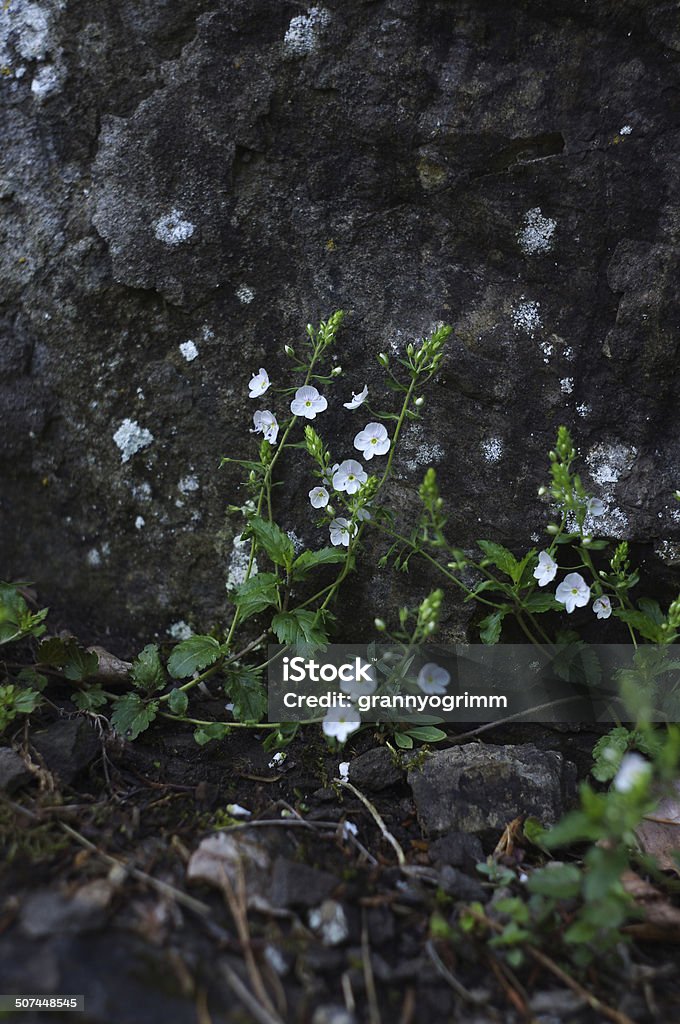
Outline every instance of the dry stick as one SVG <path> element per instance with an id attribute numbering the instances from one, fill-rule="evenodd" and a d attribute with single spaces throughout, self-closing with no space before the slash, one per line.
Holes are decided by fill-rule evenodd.
<path id="1" fill-rule="evenodd" d="M 473 1005 L 480 1006 L 488 1002 L 488 996 L 481 996 L 475 995 L 462 985 L 440 958 L 431 939 L 426 942 L 425 949 L 433 964 L 439 973 L 462 1000 Z"/>
<path id="2" fill-rule="evenodd" d="M 241 980 L 236 972 L 227 963 L 222 963 L 220 966 L 225 979 L 237 997 L 248 1009 L 259 1024 L 283 1024 L 280 1017 L 269 1012 L 255 998 L 247 987 Z"/>
<path id="3" fill-rule="evenodd" d="M 378 826 L 382 835 L 394 849 L 396 853 L 399 866 L 403 868 L 407 867 L 407 861 L 403 850 L 401 846 L 394 836 L 390 833 L 376 807 L 354 786 L 350 782 L 340 779 L 336 779 L 335 782 L 352 792 L 363 804 L 368 810 L 371 815 Z"/>
<path id="4" fill-rule="evenodd" d="M 625 1014 L 604 1003 L 578 982 L 549 957 L 532 945 L 526 943 L 524 947 L 538 963 L 546 968 L 582 998 L 593 1009 L 607 1017 L 617 1024 L 636 1024 Z M 498 933 L 503 931 L 502 926 L 482 913 L 470 910 L 471 916 Z"/>
<path id="5" fill-rule="evenodd" d="M 371 961 L 371 955 L 365 909 L 362 909 L 362 920 L 361 941 L 363 970 L 369 1015 L 369 1024 L 382 1024 Z"/>
<path id="6" fill-rule="evenodd" d="M 534 713 L 559 706 L 563 704 L 570 703 L 582 699 L 579 697 L 567 697 L 541 704 L 524 711 L 517 712 L 509 716 L 496 720 L 492 722 L 488 722 L 472 730 L 455 736 L 449 737 L 449 745 L 459 744 L 473 738 L 482 733 L 489 730 L 506 724 L 523 717 L 530 713 Z"/>

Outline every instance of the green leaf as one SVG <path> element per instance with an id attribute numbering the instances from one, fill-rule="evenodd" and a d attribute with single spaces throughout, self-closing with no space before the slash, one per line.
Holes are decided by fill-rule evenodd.
<path id="1" fill-rule="evenodd" d="M 664 632 L 657 623 L 644 612 L 626 609 L 617 609 L 613 611 L 613 615 L 629 625 L 647 639 L 651 640 L 654 643 L 660 644 L 664 642 L 665 636 Z"/>
<path id="2" fill-rule="evenodd" d="M 423 742 L 438 742 L 447 738 L 447 733 L 440 729 L 432 726 L 426 726 L 424 727 L 418 727 L 407 730 L 407 735 L 416 740 Z"/>
<path id="3" fill-rule="evenodd" d="M 277 605 L 278 599 L 278 588 L 281 580 L 273 573 L 261 572 L 251 577 L 239 585 L 230 595 L 239 612 L 240 619 L 244 620 L 268 607 Z"/>
<path id="4" fill-rule="evenodd" d="M 497 643 L 500 637 L 502 625 L 506 612 L 502 610 L 497 610 L 485 617 L 479 624 L 480 636 L 483 644 L 492 645 Z"/>
<path id="5" fill-rule="evenodd" d="M 265 752 L 271 752 L 281 750 L 290 744 L 295 737 L 299 729 L 300 722 L 293 722 L 291 723 L 281 723 L 280 729 L 270 730 L 262 745 Z"/>
<path id="6" fill-rule="evenodd" d="M 259 547 L 263 549 L 274 563 L 290 569 L 295 556 L 293 542 L 283 530 L 276 524 L 268 521 L 258 516 L 253 516 L 248 521 L 248 532 L 252 533 Z"/>
<path id="7" fill-rule="evenodd" d="M 147 644 L 136 658 L 130 671 L 130 676 L 133 683 L 137 688 L 148 694 L 164 688 L 166 680 L 165 673 L 160 659 L 158 646 L 154 644 Z"/>
<path id="8" fill-rule="evenodd" d="M 520 565 L 513 554 L 507 549 L 501 545 L 485 540 L 478 540 L 477 544 L 494 566 L 507 575 L 514 581 L 520 569 Z"/>
<path id="9" fill-rule="evenodd" d="M 306 551 L 296 558 L 292 570 L 292 576 L 293 580 L 298 580 L 304 578 L 308 571 L 322 565 L 345 563 L 347 556 L 347 552 L 336 547 L 327 547 L 316 551 Z"/>
<path id="10" fill-rule="evenodd" d="M 240 722 L 261 722 L 267 710 L 267 694 L 259 676 L 246 668 L 239 671 L 231 673 L 226 689 L 234 705 L 233 713 L 236 720 Z"/>
<path id="11" fill-rule="evenodd" d="M 18 689 L 15 693 L 13 702 L 16 713 L 29 714 L 41 703 L 41 695 L 37 691 L 29 689 Z"/>
<path id="12" fill-rule="evenodd" d="M 213 664 L 223 653 L 222 647 L 215 638 L 205 635 L 195 635 L 178 644 L 172 652 L 168 661 L 168 671 L 173 678 L 187 678 Z"/>
<path id="13" fill-rule="evenodd" d="M 564 864 L 552 864 L 547 867 L 534 872 L 530 877 L 527 883 L 527 887 L 531 892 L 557 899 L 573 899 L 580 893 L 582 877 L 581 871 L 574 865 Z"/>
<path id="14" fill-rule="evenodd" d="M 607 782 L 614 778 L 619 768 L 624 755 L 628 749 L 635 734 L 624 727 L 616 727 L 600 738 L 595 745 L 593 752 L 594 764 L 591 770 L 592 775 L 600 782 Z"/>
<path id="15" fill-rule="evenodd" d="M 188 706 L 188 697 L 187 693 L 177 688 L 171 691 L 168 701 L 168 705 L 173 713 L 181 716 L 185 714 Z"/>
<path id="16" fill-rule="evenodd" d="M 107 704 L 107 697 L 100 686 L 91 686 L 74 694 L 73 698 L 73 702 L 81 711 L 96 711 Z"/>
<path id="17" fill-rule="evenodd" d="M 141 733 L 147 729 L 156 716 L 158 705 L 154 700 L 146 704 L 137 693 L 129 693 L 120 697 L 115 703 L 111 719 L 111 723 L 118 734 L 127 739 L 132 740 L 136 739 Z"/>
<path id="18" fill-rule="evenodd" d="M 648 616 L 655 624 L 660 625 L 665 621 L 665 617 L 658 602 L 650 598 L 643 597 L 638 600 L 638 606 L 642 612 Z"/>
<path id="19" fill-rule="evenodd" d="M 532 816 L 528 816 L 524 822 L 523 827 L 523 834 L 528 841 L 540 848 L 545 848 L 543 841 L 547 831 L 540 821 Z"/>
<path id="20" fill-rule="evenodd" d="M 196 729 L 194 732 L 194 740 L 199 746 L 203 746 L 213 740 L 218 740 L 226 738 L 230 731 L 230 726 L 226 723 L 214 722 Z"/>
<path id="21" fill-rule="evenodd" d="M 412 749 L 414 744 L 412 738 L 408 734 L 400 732 L 395 732 L 394 739 L 397 746 L 402 749 Z"/>
<path id="22" fill-rule="evenodd" d="M 522 607 L 533 614 L 538 614 L 553 610 L 562 610 L 564 606 L 557 602 L 552 593 L 544 592 L 534 592 L 523 599 Z"/>
<path id="23" fill-rule="evenodd" d="M 26 686 L 36 690 L 39 692 L 43 692 L 47 685 L 48 681 L 46 676 L 38 672 L 32 668 L 24 668 L 19 673 L 17 678 L 19 682 Z"/>
<path id="24" fill-rule="evenodd" d="M 283 612 L 274 616 L 272 620 L 272 628 L 280 643 L 293 645 L 301 643 L 324 644 L 328 641 L 327 635 L 321 623 L 317 621 L 316 613 L 299 609 L 288 612 Z"/>
<path id="25" fill-rule="evenodd" d="M 99 668 L 99 661 L 96 653 L 84 651 L 72 637 L 64 639 L 56 637 L 42 642 L 38 649 L 38 663 L 60 669 L 65 677 L 73 681 L 82 681 L 88 677 L 96 674 Z"/>

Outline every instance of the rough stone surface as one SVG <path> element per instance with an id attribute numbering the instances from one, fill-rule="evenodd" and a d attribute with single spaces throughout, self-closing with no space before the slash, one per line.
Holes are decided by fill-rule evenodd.
<path id="1" fill-rule="evenodd" d="M 513 819 L 520 815 L 534 815 L 545 825 L 554 823 L 563 812 L 575 789 L 575 767 L 557 752 L 540 750 L 531 744 L 516 746 L 499 746 L 472 743 L 433 753 L 424 762 L 421 768 L 411 768 L 408 777 L 421 826 L 428 835 L 440 835 L 454 829 L 481 836 L 497 835 Z"/>
<path id="2" fill-rule="evenodd" d="M 68 784 L 100 753 L 101 743 L 92 726 L 80 717 L 68 720 L 60 720 L 55 722 L 46 729 L 31 735 L 31 743 L 42 757 L 50 771 L 59 777 L 62 784 Z"/>
<path id="3" fill-rule="evenodd" d="M 10 794 L 23 785 L 31 780 L 32 776 L 21 757 L 11 748 L 3 747 L 0 751 L 0 790 Z"/>
<path id="4" fill-rule="evenodd" d="M 310 908 L 322 903 L 337 888 L 339 880 L 332 874 L 279 856 L 274 863 L 271 884 L 271 902 L 276 907 L 299 907 Z"/>
<path id="5" fill-rule="evenodd" d="M 350 761 L 349 776 L 351 782 L 362 791 L 377 792 L 402 782 L 405 778 L 405 770 L 395 763 L 392 753 L 384 747 L 374 747 Z"/>
<path id="6" fill-rule="evenodd" d="M 544 518 L 534 498 L 557 423 L 572 426 L 587 464 L 586 483 L 606 503 L 609 533 L 651 543 L 668 561 L 679 560 L 680 521 L 669 494 L 680 484 L 677 380 L 680 156 L 679 34 L 673 6 L 664 0 L 554 0 L 488 0 L 453 6 L 446 0 L 332 0 L 312 12 L 281 0 L 106 0 L 95 5 L 17 0 L 4 11 L 0 33 L 0 211 L 0 412 L 2 416 L 0 564 L 6 576 L 34 579 L 52 612 L 87 639 L 103 637 L 123 654 L 182 623 L 208 629 L 226 614 L 224 588 L 239 526 L 225 518 L 225 505 L 240 500 L 235 473 L 216 469 L 222 453 L 245 454 L 252 411 L 245 386 L 250 373 L 266 362 L 272 380 L 282 379 L 284 342 L 297 342 L 305 323 L 342 306 L 350 311 L 338 358 L 347 372 L 324 426 L 352 443 L 341 402 L 365 381 L 376 387 L 375 351 L 397 352 L 442 319 L 456 331 L 421 424 L 411 425 L 392 494 L 402 507 L 428 464 L 437 465 L 459 543 L 484 535 L 525 546 Z M 403 596 L 365 572 L 351 604 L 357 621 L 371 622 L 376 603 L 390 606 Z M 321 541 L 302 498 L 283 511 L 284 524 L 310 545 Z"/>

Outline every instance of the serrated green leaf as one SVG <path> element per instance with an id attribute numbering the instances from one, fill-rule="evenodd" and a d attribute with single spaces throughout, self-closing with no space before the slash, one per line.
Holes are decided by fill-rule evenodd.
<path id="1" fill-rule="evenodd" d="M 46 676 L 38 672 L 32 668 L 25 668 L 20 671 L 17 678 L 19 682 L 26 686 L 36 690 L 39 692 L 43 692 L 47 685 L 48 681 Z"/>
<path id="2" fill-rule="evenodd" d="M 218 740 L 226 738 L 230 731 L 230 726 L 226 723 L 215 722 L 198 728 L 194 732 L 194 740 L 199 746 L 203 746 L 213 740 Z"/>
<path id="3" fill-rule="evenodd" d="M 215 638 L 205 635 L 195 635 L 178 644 L 171 653 L 167 666 L 170 674 L 173 678 L 187 678 L 213 664 L 223 653 L 222 647 Z"/>
<path id="4" fill-rule="evenodd" d="M 166 681 L 165 673 L 160 658 L 158 645 L 154 644 L 149 644 L 144 647 L 135 660 L 130 671 L 130 676 L 133 683 L 137 688 L 148 694 L 155 692 L 164 688 Z"/>
<path id="5" fill-rule="evenodd" d="M 238 586 L 231 594 L 231 598 L 238 609 L 240 619 L 244 620 L 268 607 L 276 606 L 278 601 L 278 588 L 281 580 L 273 573 L 261 572 L 251 577 Z"/>
<path id="6" fill-rule="evenodd" d="M 506 612 L 502 610 L 497 610 L 485 617 L 479 624 L 480 636 L 482 643 L 489 645 L 497 644 L 500 637 L 503 622 Z"/>
<path id="7" fill-rule="evenodd" d="M 552 593 L 544 592 L 534 592 L 526 597 L 523 601 L 523 608 L 534 614 L 538 614 L 554 610 L 563 610 L 563 606 L 557 602 Z"/>
<path id="8" fill-rule="evenodd" d="M 344 563 L 347 557 L 347 552 L 338 548 L 327 547 L 316 551 L 306 551 L 296 558 L 292 568 L 292 576 L 293 580 L 298 580 L 304 577 L 308 571 L 323 565 Z"/>
<path id="9" fill-rule="evenodd" d="M 120 736 L 130 740 L 136 739 L 141 733 L 147 729 L 156 716 L 158 705 L 156 701 L 145 703 L 137 693 L 128 693 L 119 698 L 115 703 L 111 719 L 111 723 Z"/>
<path id="10" fill-rule="evenodd" d="M 293 541 L 277 524 L 268 521 L 258 516 L 253 516 L 248 521 L 248 532 L 254 536 L 258 546 L 263 549 L 274 563 L 290 569 L 295 556 Z"/>
<path id="11" fill-rule="evenodd" d="M 181 715 L 185 715 L 188 705 L 188 694 L 180 689 L 175 689 L 171 691 L 168 701 L 169 708 L 174 714 Z"/>
<path id="12" fill-rule="evenodd" d="M 290 645 L 304 643 L 317 644 L 321 645 L 327 642 L 327 635 L 321 623 L 314 612 L 299 609 L 289 612 L 283 612 L 274 616 L 272 620 L 272 628 L 280 643 Z"/>
<path id="13" fill-rule="evenodd" d="M 96 675 L 99 668 L 99 661 L 96 653 L 84 651 L 72 637 L 64 639 L 55 637 L 42 642 L 38 649 L 38 664 L 59 668 L 67 679 L 74 681 L 82 681 L 91 676 Z"/>
<path id="14" fill-rule="evenodd" d="M 582 878 L 581 872 L 575 865 L 563 864 L 552 864 L 547 867 L 534 872 L 530 877 L 527 883 L 527 887 L 531 892 L 557 899 L 573 899 L 580 893 Z"/>
<path id="15" fill-rule="evenodd" d="M 243 669 L 230 674 L 226 689 L 234 705 L 233 713 L 236 720 L 240 722 L 260 722 L 267 711 L 267 694 L 260 678 L 257 674 L 247 669 Z"/>
<path id="16" fill-rule="evenodd" d="M 617 609 L 613 611 L 613 615 L 629 625 L 640 633 L 644 637 L 652 641 L 652 643 L 660 644 L 664 642 L 665 636 L 664 632 L 645 612 L 626 609 Z"/>
<path id="17" fill-rule="evenodd" d="M 503 546 L 487 540 L 478 540 L 477 544 L 484 553 L 485 557 L 489 559 L 495 567 L 508 576 L 514 581 L 519 569 L 519 564 L 513 554 Z"/>
<path id="18" fill-rule="evenodd" d="M 72 699 L 74 704 L 82 711 L 96 711 L 107 704 L 107 697 L 100 686 L 93 686 L 80 691 L 73 695 Z"/>

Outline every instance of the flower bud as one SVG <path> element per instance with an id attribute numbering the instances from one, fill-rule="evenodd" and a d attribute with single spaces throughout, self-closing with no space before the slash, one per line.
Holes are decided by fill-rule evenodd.
<path id="1" fill-rule="evenodd" d="M 284 344 L 284 350 L 286 355 L 292 358 L 295 355 L 294 350 L 292 346 L 288 344 Z"/>
<path id="2" fill-rule="evenodd" d="M 560 532 L 560 528 L 558 524 L 552 523 L 547 526 L 546 530 L 548 534 L 556 535 Z"/>
<path id="3" fill-rule="evenodd" d="M 543 485 L 538 488 L 538 496 L 541 497 L 548 493 L 548 488 L 544 485 Z"/>
<path id="4" fill-rule="evenodd" d="M 414 347 L 412 343 L 407 344 L 407 356 L 412 357 L 414 353 Z"/>
<path id="5" fill-rule="evenodd" d="M 389 365 L 389 359 L 386 353 L 382 352 L 377 357 L 379 362 L 383 367 L 387 368 Z"/>
<path id="6" fill-rule="evenodd" d="M 386 625 L 385 621 L 381 618 L 374 618 L 374 625 L 377 631 L 382 632 L 386 631 Z"/>
<path id="7" fill-rule="evenodd" d="M 339 365 L 333 368 L 331 372 L 331 376 L 338 376 L 343 373 L 342 372 L 342 367 Z"/>
<path id="8" fill-rule="evenodd" d="M 420 408 L 424 405 L 425 401 L 424 397 L 420 396 L 415 399 L 414 404 L 415 408 Z"/>
<path id="9" fill-rule="evenodd" d="M 674 493 L 674 496 L 676 500 L 680 501 L 680 490 L 676 490 Z"/>

